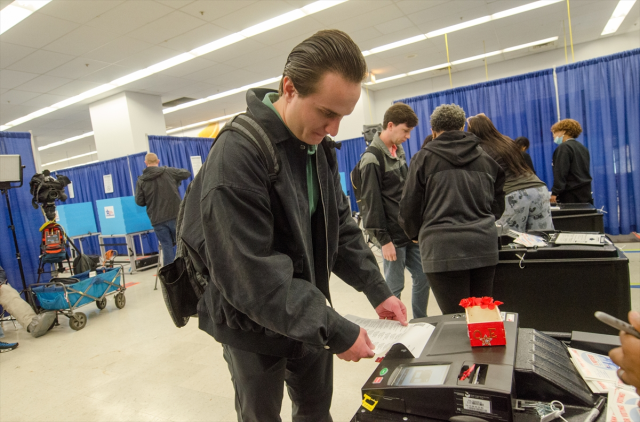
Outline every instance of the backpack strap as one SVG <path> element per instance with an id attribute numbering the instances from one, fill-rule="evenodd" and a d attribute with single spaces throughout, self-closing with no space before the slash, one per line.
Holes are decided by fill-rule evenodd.
<path id="1" fill-rule="evenodd" d="M 383 174 L 384 175 L 386 168 L 384 153 L 380 149 L 373 146 L 368 146 L 363 155 L 368 152 L 369 153 L 373 154 L 376 158 L 378 160 L 382 175 Z"/>
<path id="2" fill-rule="evenodd" d="M 273 185 L 280 170 L 281 165 L 276 150 L 276 146 L 271 139 L 247 109 L 247 112 L 237 115 L 227 122 L 216 138 L 217 140 L 225 131 L 232 131 L 237 133 L 250 141 L 261 153 L 265 159 L 270 180 Z"/>

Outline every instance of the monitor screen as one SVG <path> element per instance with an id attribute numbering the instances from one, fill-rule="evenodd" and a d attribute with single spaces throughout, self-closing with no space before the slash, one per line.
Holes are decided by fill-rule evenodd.
<path id="1" fill-rule="evenodd" d="M 446 365 L 432 365 L 406 366 L 402 367 L 399 374 L 394 380 L 392 385 L 397 386 L 422 386 L 443 385 L 450 367 L 447 363 Z"/>

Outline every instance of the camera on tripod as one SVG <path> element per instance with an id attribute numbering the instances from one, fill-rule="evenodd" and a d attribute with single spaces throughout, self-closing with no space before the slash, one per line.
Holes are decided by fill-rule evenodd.
<path id="1" fill-rule="evenodd" d="M 41 205 L 49 222 L 55 220 L 55 201 L 59 200 L 63 202 L 67 200 L 67 196 L 63 188 L 71 183 L 68 177 L 61 175 L 56 177 L 52 176 L 48 170 L 44 170 L 43 173 L 34 174 L 30 182 L 30 191 L 33 196 L 32 205 L 36 210 Z"/>

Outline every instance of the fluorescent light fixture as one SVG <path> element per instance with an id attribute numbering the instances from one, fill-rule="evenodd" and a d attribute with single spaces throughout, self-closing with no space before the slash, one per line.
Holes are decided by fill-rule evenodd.
<path id="1" fill-rule="evenodd" d="M 100 161 L 98 160 L 93 160 L 95 161 L 91 161 L 84 163 L 75 165 L 66 167 L 56 170 L 57 171 L 64 170 L 72 168 L 86 165 L 90 164 L 97 163 Z"/>
<path id="2" fill-rule="evenodd" d="M 54 147 L 68 143 L 78 140 L 86 138 L 94 135 L 93 131 L 76 136 L 72 137 L 56 142 L 48 144 L 44 146 L 38 148 L 39 151 L 45 150 Z"/>
<path id="3" fill-rule="evenodd" d="M 559 37 L 553 37 L 504 49 L 462 59 L 457 60 L 450 63 L 446 63 L 401 74 L 381 79 L 372 78 L 372 82 L 365 83 L 365 85 L 373 85 L 414 75 L 444 68 L 455 65 L 469 62 L 482 59 L 500 54 L 519 50 L 528 48 L 532 46 L 549 43 L 557 40 Z"/>
<path id="4" fill-rule="evenodd" d="M 283 14 L 217 40 L 148 67 L 129 74 L 91 90 L 65 100 L 43 109 L 0 126 L 0 130 L 6 130 L 35 118 L 100 94 L 143 78 L 162 71 L 237 42 L 321 11 L 348 1 L 342 0 L 328 1 L 324 0 L 315 2 Z M 52 0 L 27 0 L 25 1 L 15 1 L 0 12 L 0 26 L 5 32 L 5 21 L 12 26 L 18 22 L 17 18 L 9 15 L 5 18 L 4 12 L 12 6 L 19 3 L 22 9 L 29 9 L 21 4 L 28 4 L 32 9 L 36 10 Z M 16 13 L 24 15 L 19 9 Z M 24 19 L 28 14 L 19 19 Z"/>
<path id="5" fill-rule="evenodd" d="M 414 37 L 408 38 L 403 40 L 388 44 L 365 51 L 362 51 L 363 56 L 367 57 L 366 56 L 388 50 L 397 48 L 406 45 L 421 41 L 427 39 L 426 35 L 419 35 Z"/>
<path id="6" fill-rule="evenodd" d="M 268 85 L 272 83 L 277 82 L 283 77 L 279 76 L 250 84 L 237 88 L 212 95 L 208 97 L 181 104 L 177 106 L 163 109 L 163 113 L 167 114 L 183 109 L 191 107 L 211 101 L 246 91 L 252 88 Z"/>
<path id="7" fill-rule="evenodd" d="M 564 0 L 541 0 L 493 14 L 433 31 L 426 34 L 409 38 L 392 43 L 370 49 L 362 52 L 366 56 L 378 53 L 402 46 L 450 33 L 474 26 L 482 24 L 499 19 L 558 3 Z"/>
<path id="8" fill-rule="evenodd" d="M 31 0 L 27 1 L 15 1 L 10 4 L 0 11 L 0 34 L 5 32 L 50 2 L 52 0 Z"/>
<path id="9" fill-rule="evenodd" d="M 201 126 L 203 126 L 211 123 L 229 119 L 243 112 L 238 112 L 236 113 L 216 118 L 209 120 L 196 123 L 176 128 L 169 130 L 167 130 L 167 134 L 170 134 L 196 127 Z"/>
<path id="10" fill-rule="evenodd" d="M 637 0 L 620 0 L 617 5 L 611 17 L 605 27 L 601 35 L 606 35 L 611 34 L 616 32 Z"/>
<path id="11" fill-rule="evenodd" d="M 97 151 L 93 151 L 88 153 L 78 155 L 55 161 L 47 163 L 41 165 L 41 167 L 43 167 L 54 164 L 79 158 L 95 154 L 97 154 Z"/>

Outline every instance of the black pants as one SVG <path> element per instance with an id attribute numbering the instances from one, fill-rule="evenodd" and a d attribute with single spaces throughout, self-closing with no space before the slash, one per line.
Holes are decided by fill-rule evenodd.
<path id="1" fill-rule="evenodd" d="M 493 283 L 496 266 L 491 266 L 467 270 L 432 273 L 427 273 L 433 293 L 443 314 L 459 313 L 464 312 L 463 308 L 459 306 L 459 302 L 463 299 L 469 297 L 493 296 Z"/>
<path id="2" fill-rule="evenodd" d="M 293 405 L 293 422 L 332 422 L 330 410 L 333 388 L 333 354 L 324 349 L 312 349 L 303 358 L 292 359 L 263 355 L 244 351 L 227 345 L 223 345 L 224 350 L 223 355 L 228 365 L 235 391 L 235 404 L 239 422 L 279 422 L 285 382 Z"/>

